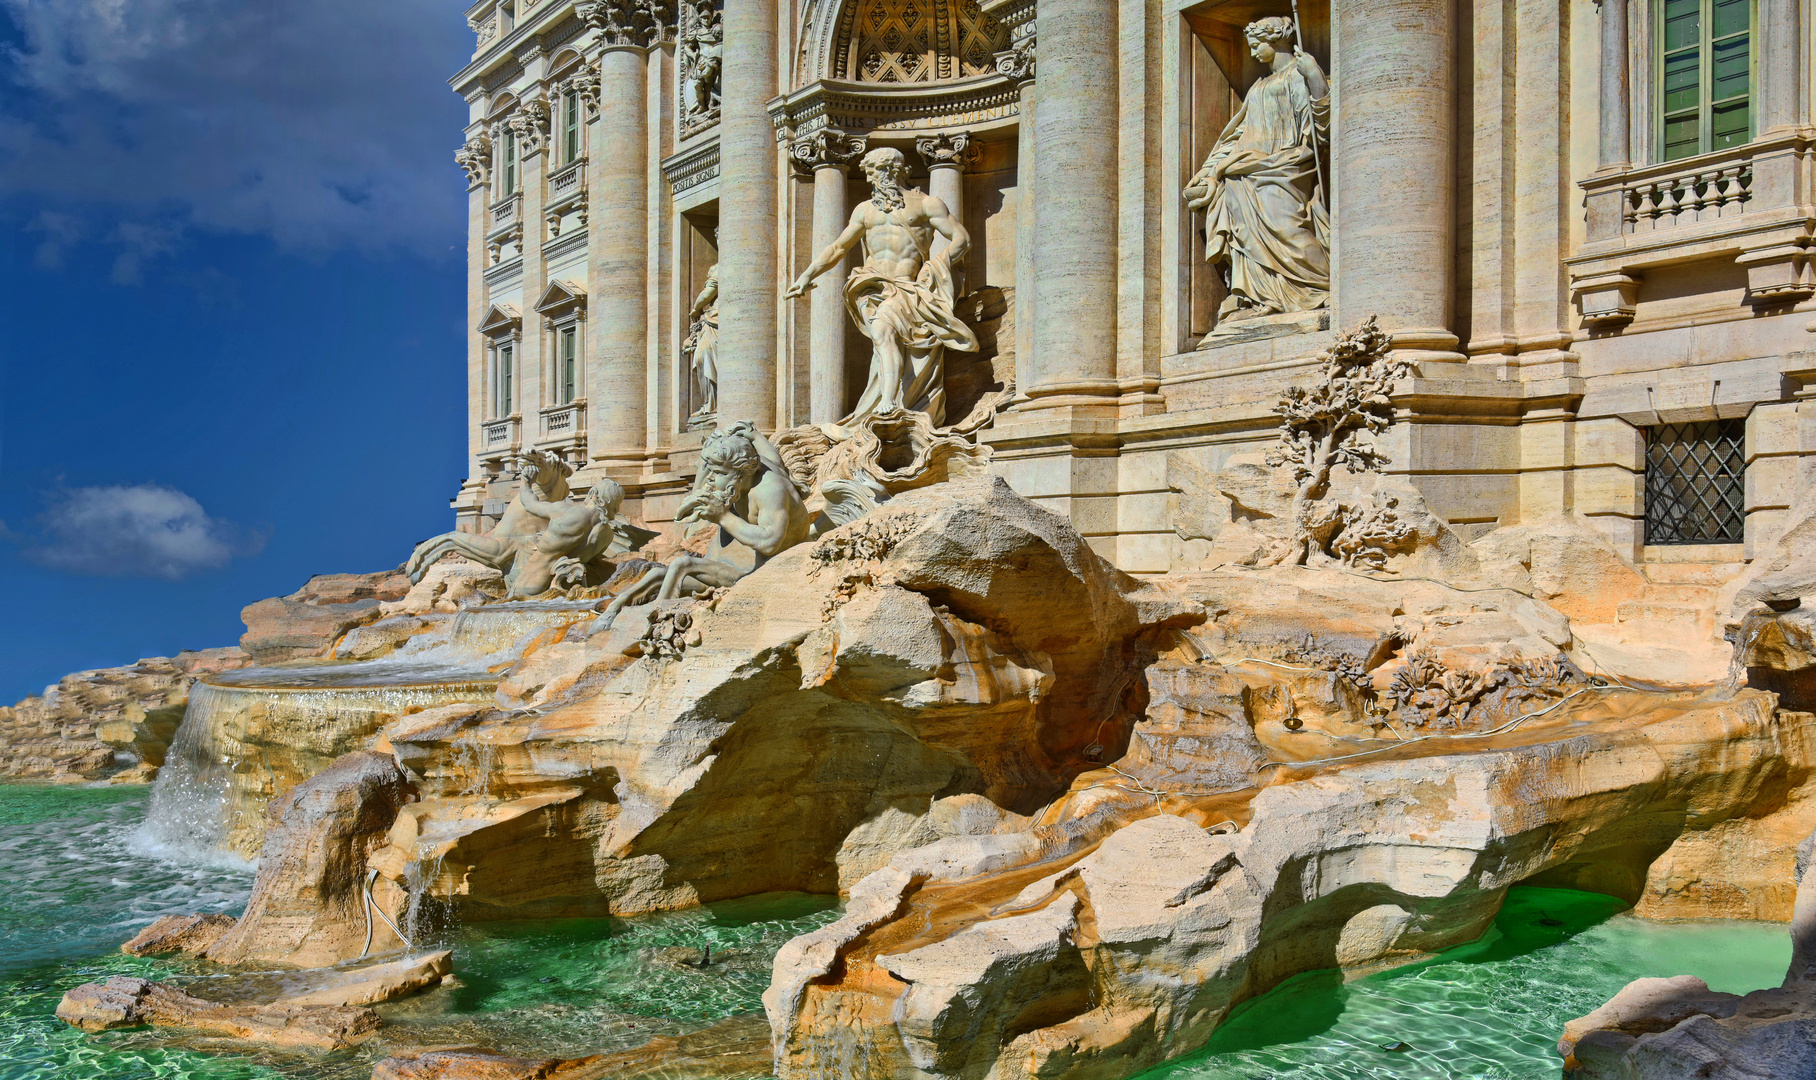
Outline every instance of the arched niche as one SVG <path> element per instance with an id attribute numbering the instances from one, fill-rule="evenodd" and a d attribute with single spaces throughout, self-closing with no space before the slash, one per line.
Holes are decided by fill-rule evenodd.
<path id="1" fill-rule="evenodd" d="M 995 54 L 1007 48 L 1008 31 L 973 0 L 808 0 L 801 51 L 797 63 L 797 85 L 824 79 L 874 85 L 916 85 L 958 81 L 994 73 Z"/>

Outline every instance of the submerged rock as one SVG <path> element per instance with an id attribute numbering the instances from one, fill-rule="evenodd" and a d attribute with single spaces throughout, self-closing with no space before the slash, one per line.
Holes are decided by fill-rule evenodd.
<path id="1" fill-rule="evenodd" d="M 147 1025 L 178 1027 L 276 1046 L 340 1049 L 366 1039 L 380 1025 L 377 1015 L 365 1008 L 330 1007 L 282 1003 L 263 1005 L 225 1005 L 193 997 L 166 985 L 136 977 L 116 976 L 103 983 L 82 985 L 65 994 L 56 1011 L 57 1018 L 89 1032 Z"/>

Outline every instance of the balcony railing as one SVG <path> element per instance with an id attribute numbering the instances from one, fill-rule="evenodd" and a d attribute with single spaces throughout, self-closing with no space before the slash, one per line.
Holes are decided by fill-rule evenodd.
<path id="1" fill-rule="evenodd" d="M 1755 308 L 1776 308 L 1816 293 L 1808 274 L 1805 254 L 1812 237 L 1809 223 L 1816 215 L 1811 193 L 1816 186 L 1816 142 L 1799 132 L 1772 135 L 1741 146 L 1678 161 L 1601 172 L 1583 181 L 1586 234 L 1579 250 L 1566 260 L 1584 326 L 1611 331 L 1638 317 L 1645 274 L 1653 268 L 1704 262 L 1725 262 L 1745 269 L 1748 285 L 1745 302 Z"/>
<path id="2" fill-rule="evenodd" d="M 543 407 L 541 411 L 543 426 L 543 437 L 547 439 L 558 439 L 571 437 L 585 432 L 585 404 L 582 400 L 568 403 Z"/>
<path id="3" fill-rule="evenodd" d="M 512 451 L 518 447 L 520 441 L 518 435 L 520 421 L 518 417 L 513 416 L 485 422 L 482 426 L 482 452 L 489 454 L 502 451 Z"/>
<path id="4" fill-rule="evenodd" d="M 490 228 L 495 229 L 517 222 L 521 207 L 521 195 L 513 194 L 493 204 L 490 211 Z"/>
<path id="5" fill-rule="evenodd" d="M 552 175 L 549 180 L 549 197 L 551 202 L 558 202 L 571 196 L 580 190 L 583 186 L 586 161 L 582 159 L 570 164 Z"/>

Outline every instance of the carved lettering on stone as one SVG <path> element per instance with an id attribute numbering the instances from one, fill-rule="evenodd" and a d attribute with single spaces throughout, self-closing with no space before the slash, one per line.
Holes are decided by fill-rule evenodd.
<path id="1" fill-rule="evenodd" d="M 1245 31 L 1251 54 L 1269 70 L 1250 89 L 1184 193 L 1189 208 L 1204 211 L 1207 260 L 1223 269 L 1228 293 L 1218 313 L 1219 326 L 1247 319 L 1323 308 L 1329 305 L 1329 264 L 1330 222 L 1320 168 L 1328 153 L 1329 83 L 1316 60 L 1297 46 L 1294 22 L 1282 16 L 1250 22 Z"/>

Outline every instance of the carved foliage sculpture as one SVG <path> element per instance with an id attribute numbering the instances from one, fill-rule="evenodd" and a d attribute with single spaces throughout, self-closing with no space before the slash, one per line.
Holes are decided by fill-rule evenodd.
<path id="1" fill-rule="evenodd" d="M 465 173 L 470 188 L 484 185 L 489 181 L 493 148 L 492 137 L 482 132 L 471 137 L 454 155 L 456 161 Z"/>
<path id="2" fill-rule="evenodd" d="M 1410 362 L 1392 356 L 1389 338 L 1372 317 L 1355 331 L 1339 338 L 1324 354 L 1320 380 L 1310 386 L 1292 386 L 1274 410 L 1281 418 L 1280 439 L 1267 455 L 1269 465 L 1291 467 L 1297 485 L 1292 506 L 1291 533 L 1271 564 L 1304 565 L 1314 559 L 1337 558 L 1350 565 L 1378 568 L 1384 556 L 1364 553 L 1406 540 L 1391 501 L 1360 510 L 1319 503 L 1327 494 L 1333 470 L 1340 465 L 1353 474 L 1379 472 L 1390 461 L 1367 436 L 1381 434 L 1394 422 L 1391 386 L 1414 371 Z"/>
<path id="3" fill-rule="evenodd" d="M 675 9 L 673 0 L 581 0 L 576 6 L 576 14 L 597 31 L 605 44 L 646 47 L 672 37 L 675 24 Z"/>
<path id="4" fill-rule="evenodd" d="M 516 136 L 521 155 L 527 156 L 539 151 L 545 146 L 551 129 L 551 114 L 549 104 L 544 100 L 537 98 L 523 101 L 505 123 Z"/>

